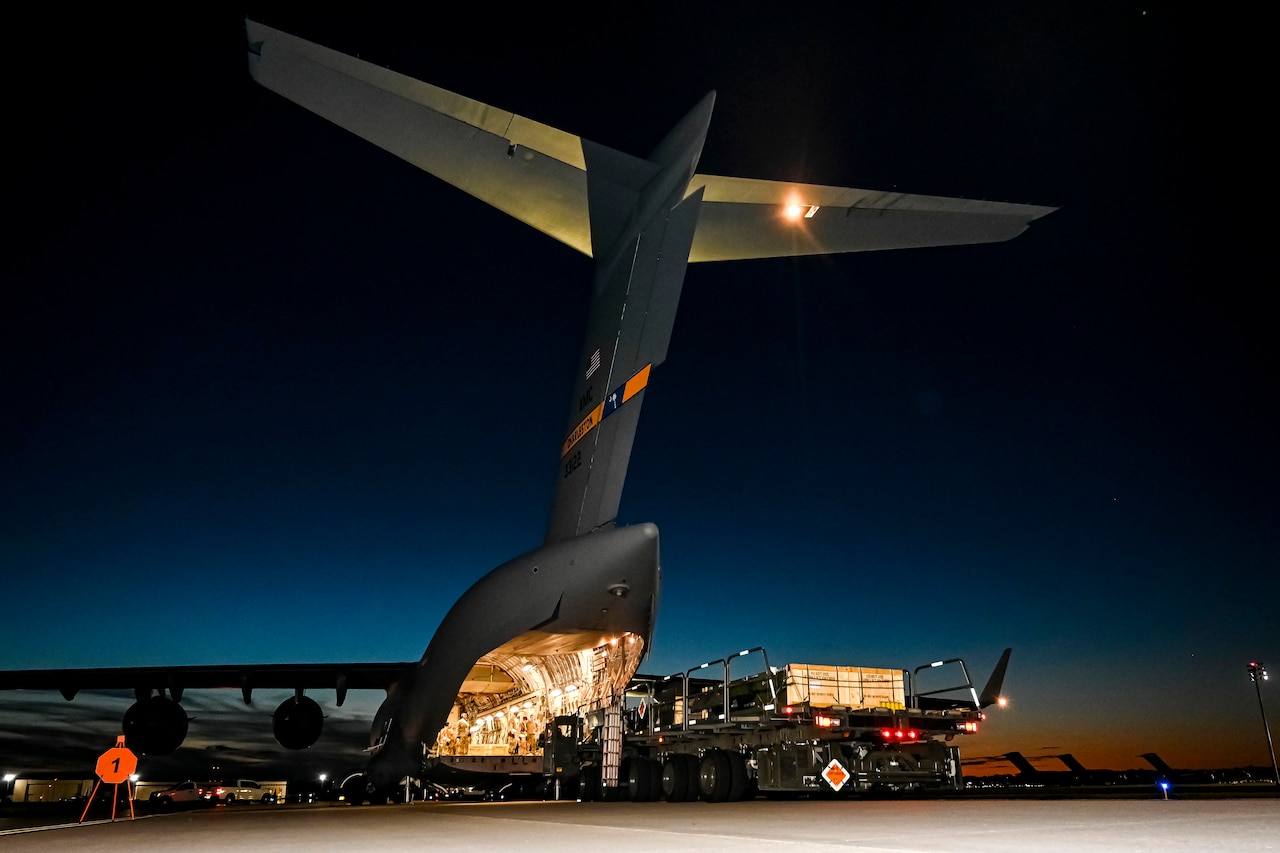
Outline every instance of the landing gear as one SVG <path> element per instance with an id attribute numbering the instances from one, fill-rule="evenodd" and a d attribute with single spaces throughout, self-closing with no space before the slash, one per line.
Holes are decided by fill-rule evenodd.
<path id="1" fill-rule="evenodd" d="M 388 801 L 385 792 L 380 793 L 374 789 L 364 774 L 357 774 L 348 778 L 341 786 L 342 798 L 344 802 L 356 805 L 361 805 L 365 803 L 384 803 Z"/>

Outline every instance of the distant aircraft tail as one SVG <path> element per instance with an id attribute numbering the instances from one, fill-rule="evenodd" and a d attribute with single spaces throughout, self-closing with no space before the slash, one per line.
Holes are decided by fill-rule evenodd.
<path id="1" fill-rule="evenodd" d="M 987 682 L 979 698 L 979 707 L 985 708 L 999 701 L 1001 692 L 1011 653 L 1011 648 L 1005 648 L 997 664 Z"/>
<path id="2" fill-rule="evenodd" d="M 1019 752 L 1013 752 L 1005 753 L 1004 757 L 1011 762 L 1020 773 L 1034 775 L 1040 772 L 1031 763 L 1028 759 Z"/>
<path id="3" fill-rule="evenodd" d="M 1056 756 L 1072 771 L 1081 774 L 1085 774 L 1089 772 L 1073 754 L 1063 754 Z"/>
<path id="4" fill-rule="evenodd" d="M 1155 752 L 1142 754 L 1141 757 L 1154 767 L 1159 772 L 1165 774 L 1171 774 L 1175 771 L 1157 754 Z"/>

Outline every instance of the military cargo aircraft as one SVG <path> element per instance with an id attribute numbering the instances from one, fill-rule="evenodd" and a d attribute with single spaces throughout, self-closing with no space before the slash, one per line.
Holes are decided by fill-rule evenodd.
<path id="1" fill-rule="evenodd" d="M 570 387 L 551 511 L 543 541 L 478 578 L 445 615 L 418 662 L 141 667 L 0 672 L 0 689 L 58 689 L 67 700 L 84 689 L 130 688 L 138 699 L 124 715 L 124 731 L 132 748 L 147 754 L 171 753 L 186 737 L 188 718 L 180 704 L 185 689 L 238 688 L 248 703 L 254 689 L 287 688 L 295 692 L 273 715 L 275 737 L 285 748 L 302 749 L 318 740 L 324 715 L 306 690 L 335 689 L 339 705 L 351 689 L 383 689 L 387 694 L 371 725 L 366 783 L 377 789 L 423 773 L 441 732 L 460 720 L 513 712 L 535 696 L 548 713 L 594 711 L 616 719 L 621 712 L 620 697 L 651 644 L 659 600 L 661 557 L 656 523 L 620 524 L 617 515 L 642 404 L 667 350 L 688 264 L 996 242 L 1011 239 L 1054 208 L 707 174 L 698 169 L 716 98 L 710 92 L 646 155 L 623 152 L 248 20 L 246 24 L 249 72 L 260 85 L 593 259 L 595 271 L 586 326 Z M 606 746 L 604 785 L 616 784 L 616 755 Z"/>

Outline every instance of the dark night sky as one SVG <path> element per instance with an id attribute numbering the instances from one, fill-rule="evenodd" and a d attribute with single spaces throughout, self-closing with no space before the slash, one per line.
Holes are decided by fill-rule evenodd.
<path id="1" fill-rule="evenodd" d="M 1204 21 L 1172 4 L 1122 2 L 968 7 L 932 3 L 788 18 L 643 8 L 645 19 L 565 19 L 483 3 L 444 22 L 425 13 L 247 10 L 268 24 L 641 156 L 709 89 L 718 91 L 703 172 L 1062 206 L 1013 242 L 991 246 L 690 266 L 669 358 L 651 380 L 619 520 L 660 524 L 665 568 L 662 606 L 648 672 L 674 672 L 747 646 L 765 645 L 774 660 L 912 667 L 958 654 L 984 679 L 1005 645 L 1015 649 L 1005 689 L 1011 700 L 964 749 L 967 756 L 1071 752 L 1089 766 L 1132 768 L 1151 750 L 1178 767 L 1269 764 L 1247 661 L 1279 660 L 1275 296 L 1259 283 L 1262 213 L 1247 213 L 1261 179 L 1251 116 L 1231 110 L 1259 79 L 1247 49 L 1224 66 L 1220 46 L 1247 38 L 1248 22 Z M 592 263 L 254 84 L 246 73 L 241 8 L 165 21 L 115 9 L 27 21 L 9 62 L 9 208 L 0 381 L 0 668 L 416 660 L 448 607 L 481 573 L 541 541 Z M 47 760 L 67 763 L 111 745 L 127 700 L 79 700 L 29 718 L 32 696 L 0 696 L 0 758 L 24 760 L 23 738 L 78 713 L 86 743 Z M 181 757 L 252 754 L 224 730 L 238 697 L 192 697 L 201 711 Z M 339 753 L 357 765 L 368 698 L 351 700 L 299 767 Z"/>

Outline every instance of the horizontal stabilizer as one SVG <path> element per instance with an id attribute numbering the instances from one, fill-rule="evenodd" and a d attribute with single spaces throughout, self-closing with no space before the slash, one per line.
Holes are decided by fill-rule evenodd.
<path id="1" fill-rule="evenodd" d="M 265 87 L 590 257 L 601 242 L 593 239 L 587 176 L 588 167 L 583 138 L 247 20 L 251 75 Z M 997 242 L 1014 238 L 1034 220 L 1055 209 L 1049 207 L 733 177 L 694 174 L 684 190 L 685 199 L 702 192 L 689 262 L 766 258 Z M 624 159 L 640 178 L 650 175 L 669 152 L 661 145 L 649 160 L 615 151 L 609 159 L 616 176 Z M 663 144 L 678 149 L 686 140 L 677 139 Z M 613 244 L 617 235 L 609 234 L 604 243 Z M 601 153 L 604 146 L 585 144 Z"/>
<path id="2" fill-rule="evenodd" d="M 705 194 L 689 262 L 798 256 L 999 242 L 1015 238 L 1034 220 L 1055 210 L 1051 207 L 751 179 L 696 175 L 691 183 L 691 191 L 703 186 Z"/>

